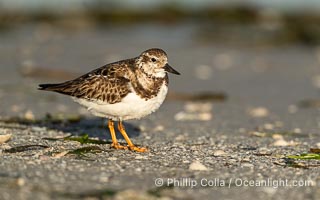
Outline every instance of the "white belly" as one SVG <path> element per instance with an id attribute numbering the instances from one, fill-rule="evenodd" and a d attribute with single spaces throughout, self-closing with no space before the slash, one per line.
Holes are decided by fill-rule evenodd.
<path id="1" fill-rule="evenodd" d="M 138 119 L 150 114 L 158 109 L 163 102 L 167 94 L 168 88 L 164 83 L 160 89 L 158 94 L 156 97 L 146 100 L 140 98 L 137 94 L 133 93 L 128 94 L 125 98 L 123 98 L 121 102 L 113 104 L 109 104 L 104 102 L 86 100 L 73 97 L 74 101 L 75 101 L 84 106 L 95 116 L 104 117 L 115 120 L 119 120 Z"/>

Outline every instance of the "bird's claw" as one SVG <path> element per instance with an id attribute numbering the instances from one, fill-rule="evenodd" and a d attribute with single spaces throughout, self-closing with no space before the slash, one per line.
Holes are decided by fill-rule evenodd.
<path id="1" fill-rule="evenodd" d="M 147 152 L 147 148 L 143 147 L 131 146 L 125 146 L 121 145 L 118 143 L 113 143 L 112 142 L 111 147 L 117 149 L 122 149 L 126 150 L 130 149 L 128 150 L 144 153 L 142 152 Z"/>

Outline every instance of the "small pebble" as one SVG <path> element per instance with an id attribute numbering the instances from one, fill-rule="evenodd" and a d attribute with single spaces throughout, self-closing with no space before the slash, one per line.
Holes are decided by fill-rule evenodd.
<path id="1" fill-rule="evenodd" d="M 56 154 L 52 157 L 56 158 L 60 158 L 64 156 L 70 152 L 68 151 L 65 151 L 61 152 L 57 154 Z"/>
<path id="2" fill-rule="evenodd" d="M 202 121 L 208 121 L 212 119 L 212 114 L 210 113 L 187 113 L 183 111 L 182 112 L 178 112 L 174 117 L 176 121 L 191 121 L 195 120 Z"/>
<path id="3" fill-rule="evenodd" d="M 175 139 L 175 141 L 182 141 L 186 140 L 186 137 L 183 135 L 178 135 Z"/>
<path id="4" fill-rule="evenodd" d="M 141 132 L 145 132 L 146 131 L 146 127 L 143 125 L 139 125 L 139 129 Z"/>
<path id="5" fill-rule="evenodd" d="M 210 112 L 212 109 L 212 103 L 199 103 L 189 102 L 184 105 L 184 108 L 187 113 L 188 112 Z"/>
<path id="6" fill-rule="evenodd" d="M 99 178 L 99 182 L 100 181 L 105 183 L 109 181 L 109 177 L 105 176 L 100 176 Z"/>
<path id="7" fill-rule="evenodd" d="M 288 142 L 283 139 L 279 139 L 281 140 L 276 140 L 273 145 L 276 146 L 295 146 L 299 144 L 299 143 L 292 141 Z"/>
<path id="8" fill-rule="evenodd" d="M 145 156 L 138 155 L 134 158 L 137 159 L 147 159 L 147 157 Z"/>
<path id="9" fill-rule="evenodd" d="M 254 165 L 250 163 L 245 162 L 241 164 L 241 166 L 246 167 L 253 168 L 254 166 Z"/>
<path id="10" fill-rule="evenodd" d="M 278 140 L 283 140 L 283 136 L 279 134 L 273 134 L 272 137 L 273 139 Z"/>
<path id="11" fill-rule="evenodd" d="M 269 187 L 262 187 L 262 189 L 261 187 L 262 191 L 266 193 L 270 196 L 272 196 L 278 191 L 277 188 Z"/>
<path id="12" fill-rule="evenodd" d="M 300 128 L 295 128 L 293 131 L 294 133 L 299 134 L 302 132 Z"/>
<path id="13" fill-rule="evenodd" d="M 48 128 L 44 127 L 33 126 L 31 127 L 32 131 L 41 132 L 42 131 L 46 131 L 47 129 Z"/>
<path id="14" fill-rule="evenodd" d="M 248 112 L 250 116 L 259 118 L 260 117 L 265 117 L 269 115 L 269 112 L 267 108 L 261 107 L 258 107 L 250 109 L 249 110 Z"/>
<path id="15" fill-rule="evenodd" d="M 177 113 L 174 117 L 176 121 L 191 121 L 195 120 L 202 121 L 208 121 L 212 119 L 212 115 L 211 113 L 212 107 L 212 103 L 199 103 L 189 102 L 185 104 L 184 109 L 184 110 Z"/>
<path id="16" fill-rule="evenodd" d="M 195 161 L 191 163 L 189 167 L 189 170 L 200 171 L 208 171 L 208 168 L 204 165 L 198 161 Z"/>
<path id="17" fill-rule="evenodd" d="M 145 136 L 146 141 L 147 140 L 150 140 L 151 138 L 151 136 Z"/>
<path id="18" fill-rule="evenodd" d="M 213 152 L 213 156 L 217 157 L 222 156 L 227 156 L 227 153 L 222 150 L 217 150 Z"/>
<path id="19" fill-rule="evenodd" d="M 252 131 L 254 132 L 250 132 L 251 135 L 259 137 L 265 137 L 267 134 L 264 132 Z"/>
<path id="20" fill-rule="evenodd" d="M 143 170 L 140 168 L 135 168 L 136 173 L 137 172 L 141 172 Z"/>
<path id="21" fill-rule="evenodd" d="M 0 144 L 2 144 L 8 141 L 9 141 L 12 136 L 12 134 L 7 134 L 3 135 L 0 135 Z"/>
<path id="22" fill-rule="evenodd" d="M 276 140 L 273 145 L 276 146 L 287 146 L 290 144 L 288 142 L 282 139 L 278 139 L 280 140 Z"/>
<path id="23" fill-rule="evenodd" d="M 35 120 L 35 117 L 32 111 L 30 110 L 26 111 L 26 113 L 24 114 L 24 118 L 28 120 Z"/>
<path id="24" fill-rule="evenodd" d="M 154 130 L 155 132 L 159 131 L 163 131 L 164 130 L 164 126 L 160 125 L 159 125 L 155 127 Z"/>
<path id="25" fill-rule="evenodd" d="M 274 128 L 274 125 L 269 123 L 265 124 L 264 125 L 264 129 L 271 130 L 275 129 Z"/>
<path id="26" fill-rule="evenodd" d="M 22 178 L 18 178 L 16 184 L 17 182 L 18 187 L 19 185 L 20 187 L 25 185 L 25 180 Z"/>
<path id="27" fill-rule="evenodd" d="M 241 159 L 241 162 L 250 162 L 250 158 L 249 157 L 245 157 Z M 250 154 L 250 152 L 248 152 L 248 154 Z M 246 152 L 247 153 L 247 152 Z"/>
<path id="28" fill-rule="evenodd" d="M 261 154 L 268 154 L 271 152 L 266 148 L 259 148 L 258 152 Z"/>

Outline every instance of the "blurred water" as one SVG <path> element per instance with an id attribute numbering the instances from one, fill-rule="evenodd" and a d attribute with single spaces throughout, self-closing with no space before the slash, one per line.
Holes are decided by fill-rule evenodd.
<path id="1" fill-rule="evenodd" d="M 86 8 L 103 7 L 107 9 L 122 8 L 139 10 L 152 9 L 156 9 L 157 7 L 165 5 L 166 6 L 177 6 L 184 9 L 193 10 L 201 9 L 209 7 L 242 5 L 247 6 L 255 6 L 259 8 L 263 7 L 266 8 L 274 8 L 279 10 L 288 11 L 292 11 L 305 12 L 307 8 L 307 10 L 318 10 L 320 7 L 320 1 L 316 0 L 309 0 L 305 1 L 297 0 L 271 0 L 267 1 L 263 0 L 234 0 L 230 1 L 220 0 L 199 0 L 195 1 L 191 0 L 126 0 L 119 1 L 115 0 L 104 1 L 98 0 L 57 0 L 53 1 L 31 0 L 21 0 L 17 1 L 7 0 L 1 0 L 1 9 L 6 10 L 23 10 L 29 12 L 36 12 L 45 10 L 49 12 L 62 12 L 86 9 Z"/>
<path id="2" fill-rule="evenodd" d="M 62 95 L 37 91 L 37 84 L 47 82 L 57 82 L 61 81 L 46 77 L 42 78 L 30 78 L 22 76 L 19 71 L 22 67 L 33 66 L 45 69 L 58 69 L 78 73 L 84 73 L 110 62 L 137 56 L 143 51 L 149 48 L 157 47 L 165 49 L 169 56 L 169 63 L 180 72 L 181 76 L 170 76 L 170 90 L 175 91 L 191 93 L 203 91 L 221 91 L 228 94 L 230 102 L 242 107 L 263 106 L 279 111 L 287 112 L 287 107 L 304 99 L 311 99 L 319 97 L 319 88 L 313 84 L 314 78 L 320 74 L 319 62 L 320 52 L 316 47 L 306 47 L 302 45 L 289 45 L 277 47 L 259 47 L 237 46 L 200 42 L 194 38 L 196 30 L 193 24 L 186 23 L 172 26 L 148 24 L 111 27 L 100 27 L 79 31 L 66 30 L 45 24 L 28 24 L 1 34 L 0 41 L 0 100 L 2 107 L 0 115 L 16 115 L 15 106 L 20 106 L 19 112 L 29 109 L 36 110 L 36 114 L 43 114 L 47 112 L 77 112 L 78 106 L 72 102 L 69 98 Z M 59 104 L 63 109 L 58 110 Z"/>

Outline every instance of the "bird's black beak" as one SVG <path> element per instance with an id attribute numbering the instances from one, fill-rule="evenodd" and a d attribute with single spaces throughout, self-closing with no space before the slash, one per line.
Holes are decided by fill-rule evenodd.
<path id="1" fill-rule="evenodd" d="M 164 68 L 166 72 L 168 72 L 178 75 L 180 75 L 180 73 L 174 69 L 168 64 L 166 64 Z"/>

